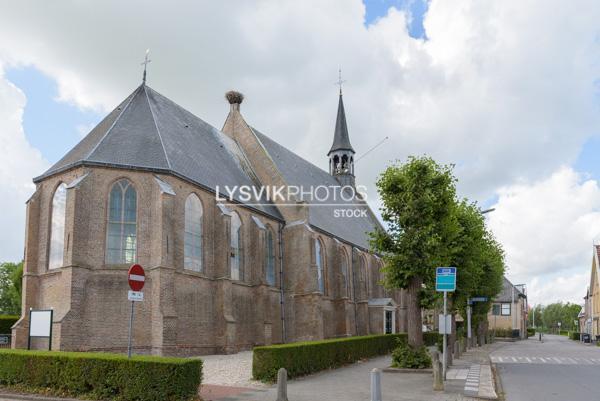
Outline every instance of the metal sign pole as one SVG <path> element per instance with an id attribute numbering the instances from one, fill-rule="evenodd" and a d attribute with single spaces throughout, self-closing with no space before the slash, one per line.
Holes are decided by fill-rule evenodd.
<path id="1" fill-rule="evenodd" d="M 447 334 L 448 330 L 447 323 L 447 291 L 444 291 L 444 302 L 443 307 L 444 323 L 443 346 L 443 376 L 444 380 L 446 380 L 446 376 L 447 356 Z"/>
<path id="2" fill-rule="evenodd" d="M 132 331 L 134 312 L 134 301 L 131 301 L 131 309 L 129 327 L 128 347 L 128 358 L 131 358 L 132 352 Z"/>
<path id="3" fill-rule="evenodd" d="M 471 325 L 471 305 L 468 305 L 467 308 L 467 339 L 468 337 L 467 345 L 470 349 L 471 345 L 472 330 Z"/>

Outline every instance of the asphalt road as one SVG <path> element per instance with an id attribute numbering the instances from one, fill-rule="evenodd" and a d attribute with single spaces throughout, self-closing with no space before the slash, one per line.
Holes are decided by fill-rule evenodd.
<path id="1" fill-rule="evenodd" d="M 537 338 L 508 344 L 490 355 L 492 360 L 496 365 L 501 379 L 506 401 L 554 401 L 577 400 L 600 401 L 600 347 L 587 345 L 571 340 L 564 336 L 545 335 L 541 344 Z"/>

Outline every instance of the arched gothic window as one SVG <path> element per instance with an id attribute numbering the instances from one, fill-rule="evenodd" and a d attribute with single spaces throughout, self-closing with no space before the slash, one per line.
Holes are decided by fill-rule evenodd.
<path id="1" fill-rule="evenodd" d="M 231 216 L 230 243 L 230 259 L 231 279 L 236 280 L 243 280 L 242 251 L 242 224 L 239 216 L 236 212 L 232 212 Z"/>
<path id="2" fill-rule="evenodd" d="M 185 227 L 184 250 L 184 268 L 198 272 L 202 272 L 202 248 L 203 244 L 202 229 L 203 210 L 201 202 L 196 194 L 190 194 L 187 198 L 185 204 Z"/>
<path id="3" fill-rule="evenodd" d="M 367 272 L 367 265 L 364 256 L 360 256 L 360 269 L 359 273 L 360 281 L 360 289 L 361 295 L 360 299 L 368 299 L 369 297 L 368 291 Z"/>
<path id="4" fill-rule="evenodd" d="M 273 234 L 271 230 L 267 228 L 265 236 L 265 261 L 266 281 L 268 285 L 275 286 L 275 251 Z"/>
<path id="5" fill-rule="evenodd" d="M 340 269 L 341 273 L 340 292 L 340 297 L 347 297 L 349 292 L 348 287 L 348 259 L 345 252 L 342 251 L 340 261 L 341 259 Z"/>
<path id="6" fill-rule="evenodd" d="M 322 245 L 320 239 L 315 239 L 314 245 L 315 253 L 315 261 L 317 272 L 317 283 L 318 291 L 325 294 L 325 281 L 323 263 L 324 261 Z"/>
<path id="7" fill-rule="evenodd" d="M 48 269 L 55 269 L 63 266 L 64 262 L 64 244 L 66 209 L 66 201 L 67 189 L 65 183 L 61 183 L 56 189 L 52 200 L 51 221 L 50 246 Z"/>
<path id="8" fill-rule="evenodd" d="M 135 262 L 136 258 L 137 242 L 137 196 L 136 191 L 131 183 L 126 179 L 121 179 L 114 184 L 111 190 L 109 198 L 106 262 L 110 264 L 127 264 Z"/>

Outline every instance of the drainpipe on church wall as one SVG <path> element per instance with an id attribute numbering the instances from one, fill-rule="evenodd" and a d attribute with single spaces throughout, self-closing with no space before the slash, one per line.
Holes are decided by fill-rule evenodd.
<path id="1" fill-rule="evenodd" d="M 355 328 L 355 336 L 358 336 L 358 332 L 357 311 L 356 288 L 354 266 L 353 267 L 354 263 L 353 264 L 354 258 L 354 247 L 351 247 L 351 251 L 350 266 L 352 274 L 352 287 L 354 306 Z"/>
<path id="2" fill-rule="evenodd" d="M 282 343 L 286 343 L 286 337 L 285 314 L 285 303 L 284 284 L 283 261 L 283 227 L 285 223 L 279 223 L 279 236 L 278 240 L 279 252 L 279 261 L 280 269 L 279 267 L 280 281 L 280 303 L 281 311 L 282 337 Z"/>

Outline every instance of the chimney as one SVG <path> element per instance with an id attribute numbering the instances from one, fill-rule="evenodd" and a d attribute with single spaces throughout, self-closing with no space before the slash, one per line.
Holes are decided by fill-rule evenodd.
<path id="1" fill-rule="evenodd" d="M 230 111 L 240 111 L 240 106 L 243 101 L 244 97 L 245 96 L 241 93 L 236 91 L 231 90 L 226 93 L 225 96 L 230 105 Z"/>

